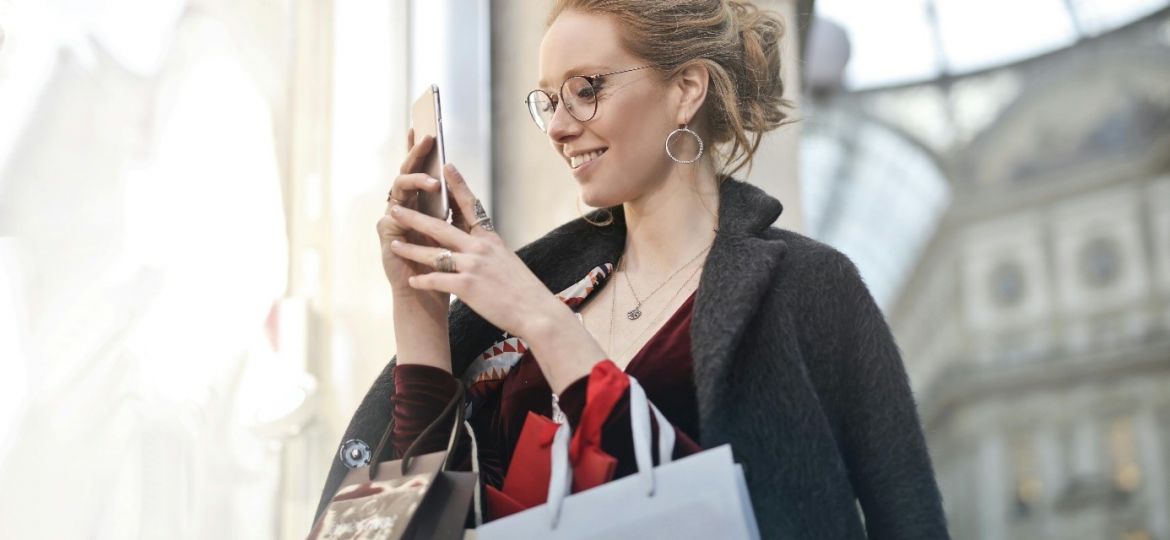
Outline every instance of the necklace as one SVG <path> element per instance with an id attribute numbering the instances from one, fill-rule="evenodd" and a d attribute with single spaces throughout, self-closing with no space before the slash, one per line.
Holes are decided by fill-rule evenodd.
<path id="1" fill-rule="evenodd" d="M 621 353 L 623 355 L 629 351 L 645 334 L 651 328 L 656 328 L 664 313 L 668 310 L 679 293 L 691 282 L 702 267 L 700 266 L 693 271 L 679 288 L 675 291 L 662 309 L 657 314 L 652 322 L 647 325 Z M 616 362 L 619 355 L 613 355 L 613 320 L 615 319 L 616 293 L 615 290 L 611 300 L 611 315 L 609 328 L 608 347 L 607 352 L 610 356 L 610 360 Z"/>
<path id="2" fill-rule="evenodd" d="M 631 321 L 639 318 L 642 314 L 640 308 L 642 304 L 656 293 L 665 285 L 671 281 L 676 275 L 700 257 L 710 248 L 712 244 L 708 244 L 707 246 L 686 263 L 673 272 L 670 276 L 649 294 L 644 298 L 639 298 L 630 281 L 627 273 L 623 273 L 626 282 L 637 303 L 635 307 L 627 312 L 626 317 Z M 622 262 L 619 257 L 618 265 Z M 617 271 L 615 266 L 615 272 Z"/>
<path id="3" fill-rule="evenodd" d="M 611 308 L 608 335 L 607 354 L 611 356 L 610 360 L 616 360 L 613 354 L 613 322 L 615 318 L 616 296 L 617 292 L 615 288 L 611 295 Z M 616 265 L 615 270 L 616 272 Z"/>

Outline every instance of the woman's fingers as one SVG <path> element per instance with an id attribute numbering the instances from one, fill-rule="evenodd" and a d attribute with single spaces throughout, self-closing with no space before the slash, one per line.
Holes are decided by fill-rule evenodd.
<path id="1" fill-rule="evenodd" d="M 472 252 L 474 239 L 465 232 L 446 222 L 400 205 L 392 205 L 390 211 L 393 218 L 401 225 L 423 234 L 433 239 L 442 245 L 454 250 L 466 252 Z"/>
<path id="2" fill-rule="evenodd" d="M 391 242 L 391 250 L 398 256 L 430 267 L 435 269 L 437 257 L 448 249 L 441 247 L 424 246 L 396 240 Z M 451 252 L 456 271 L 462 271 L 471 270 L 471 256 L 463 253 Z"/>
<path id="3" fill-rule="evenodd" d="M 412 173 L 398 176 L 395 180 L 395 188 L 400 190 L 405 195 L 411 191 L 420 191 L 440 192 L 440 181 L 431 177 L 425 173 Z"/>
<path id="4" fill-rule="evenodd" d="M 418 172 L 431 149 L 434 145 L 434 137 L 430 135 L 426 135 L 416 144 L 411 147 L 406 158 L 403 163 L 400 170 L 400 174 L 408 174 Z M 413 139 L 412 131 L 409 138 Z"/>
<path id="5" fill-rule="evenodd" d="M 458 273 L 431 272 L 425 274 L 415 275 L 408 278 L 408 282 L 411 287 L 421 290 L 428 290 L 452 294 L 458 297 L 462 297 L 463 290 L 467 283 L 467 279 L 465 275 Z"/>
<path id="6" fill-rule="evenodd" d="M 494 228 L 483 227 L 483 223 L 476 225 L 480 218 L 488 216 L 481 203 L 477 209 L 479 201 L 472 192 L 464 178 L 453 164 L 446 164 L 444 172 L 450 198 L 456 211 L 452 223 L 473 235 L 488 233 L 494 235 Z"/>
<path id="7" fill-rule="evenodd" d="M 413 193 L 420 190 L 425 191 L 436 192 L 440 191 L 440 185 L 438 180 L 430 177 L 425 173 L 413 173 L 398 176 L 395 180 L 388 197 L 388 207 L 398 204 L 406 204 L 410 202 Z M 391 200 L 395 198 L 398 202 Z"/>

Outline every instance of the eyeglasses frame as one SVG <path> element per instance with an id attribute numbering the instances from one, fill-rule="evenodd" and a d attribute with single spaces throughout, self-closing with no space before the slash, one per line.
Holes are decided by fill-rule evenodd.
<path id="1" fill-rule="evenodd" d="M 545 95 L 548 100 L 554 103 L 553 108 L 553 114 L 554 116 L 560 104 L 564 101 L 563 96 L 563 90 L 568 81 L 579 77 L 585 79 L 593 90 L 597 93 L 597 80 L 604 77 L 655 67 L 657 66 L 653 64 L 647 64 L 637 67 L 591 75 L 574 75 L 566 78 L 562 83 L 557 91 L 557 101 L 553 102 L 553 96 L 542 89 L 538 88 L 530 91 L 524 100 L 526 106 L 533 121 L 542 132 L 547 133 L 547 129 L 542 127 L 533 114 L 531 100 L 534 93 L 539 92 Z M 597 114 L 599 98 L 594 104 L 593 111 L 589 118 L 585 119 L 579 118 L 569 111 L 571 117 L 583 123 L 592 120 Z"/>

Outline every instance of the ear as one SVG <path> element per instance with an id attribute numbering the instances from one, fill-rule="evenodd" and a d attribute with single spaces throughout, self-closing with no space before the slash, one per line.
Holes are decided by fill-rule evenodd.
<path id="1" fill-rule="evenodd" d="M 698 112 L 706 98 L 710 78 L 706 65 L 698 61 L 691 61 L 683 66 L 681 70 L 675 75 L 672 82 L 677 91 L 679 99 L 676 117 L 676 123 L 680 126 L 684 124 L 693 123 Z"/>

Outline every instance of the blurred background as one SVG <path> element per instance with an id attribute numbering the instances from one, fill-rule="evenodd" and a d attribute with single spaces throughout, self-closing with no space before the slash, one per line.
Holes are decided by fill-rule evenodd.
<path id="1" fill-rule="evenodd" d="M 347 420 L 394 350 L 390 290 L 381 271 L 375 225 L 405 150 L 409 103 L 432 81 L 442 88 L 448 156 L 467 176 L 511 247 L 519 247 L 586 210 L 566 169 L 528 117 L 522 101 L 537 79 L 536 56 L 549 1 L 362 0 L 0 0 L 0 538 L 303 538 Z M 785 74 L 801 121 L 767 137 L 749 179 L 781 199 L 786 209 L 778 224 L 833 245 L 853 258 L 893 327 L 913 383 L 955 539 L 1170 539 L 1170 0 L 761 0 L 788 19 Z"/>

